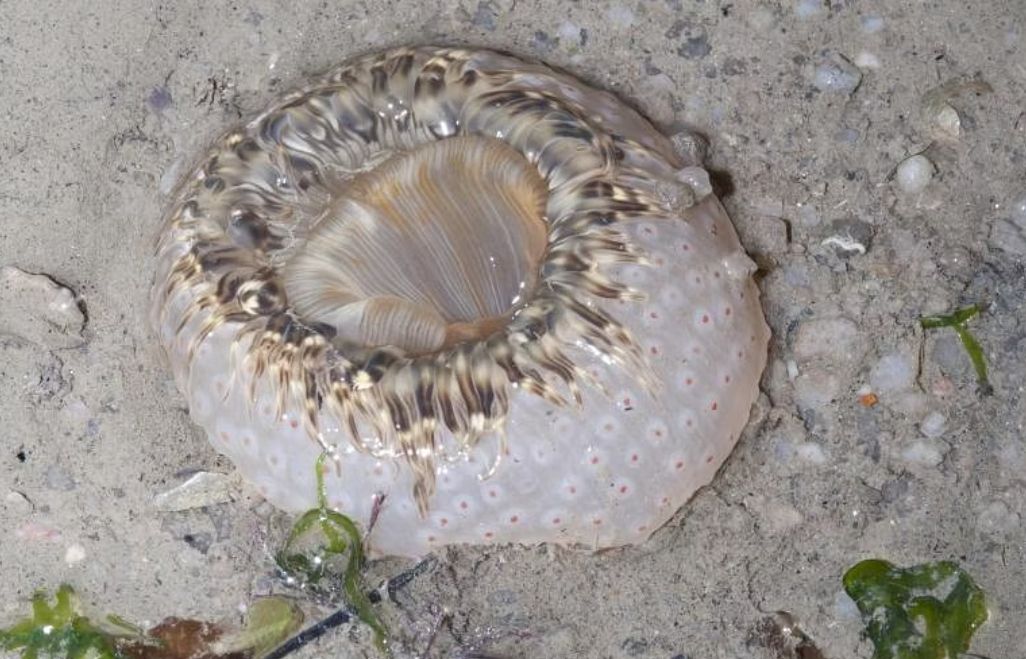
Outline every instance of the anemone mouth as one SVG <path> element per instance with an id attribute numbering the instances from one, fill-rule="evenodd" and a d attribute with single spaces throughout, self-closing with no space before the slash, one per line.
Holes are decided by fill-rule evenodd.
<path id="1" fill-rule="evenodd" d="M 609 276 L 609 267 L 646 262 L 621 229 L 632 220 L 673 221 L 709 189 L 679 174 L 684 163 L 642 118 L 613 99 L 548 69 L 484 51 L 449 49 L 399 49 L 358 59 L 318 79 L 220 140 L 178 192 L 160 242 L 155 322 L 167 344 L 184 343 L 178 381 L 188 390 L 200 347 L 217 331 L 231 335 L 232 368 L 254 402 L 263 388 L 274 392 L 277 416 L 299 414 L 309 436 L 334 453 L 340 448 L 325 441 L 325 425 L 345 427 L 353 449 L 404 461 L 413 473 L 413 494 L 423 515 L 434 491 L 437 462 L 463 458 L 485 435 L 503 435 L 513 389 L 532 394 L 558 406 L 580 401 L 580 382 L 601 386 L 601 376 L 582 367 L 580 354 L 598 356 L 604 368 L 622 369 L 648 388 L 654 385 L 649 365 L 632 333 L 597 301 L 636 301 L 643 295 Z"/>
<path id="2" fill-rule="evenodd" d="M 330 204 L 282 270 L 285 289 L 293 308 L 301 318 L 333 328 L 335 344 L 341 349 L 395 347 L 412 356 L 434 353 L 466 341 L 482 341 L 502 329 L 533 293 L 545 251 L 547 228 L 544 215 L 547 196 L 546 184 L 523 156 L 499 140 L 479 137 L 452 137 L 397 154 L 386 162 L 335 188 Z"/>

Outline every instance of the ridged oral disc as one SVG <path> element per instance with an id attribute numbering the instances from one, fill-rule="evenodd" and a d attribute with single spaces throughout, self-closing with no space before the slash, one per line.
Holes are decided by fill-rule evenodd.
<path id="1" fill-rule="evenodd" d="M 463 341 L 484 339 L 506 324 L 513 310 L 532 292 L 546 245 L 545 203 L 548 189 L 536 170 L 520 154 L 498 140 L 476 137 L 459 137 L 433 142 L 402 154 L 344 184 L 299 251 L 291 257 L 283 276 L 289 301 L 302 317 L 332 326 L 343 341 L 361 347 L 397 346 L 410 354 L 430 353 Z"/>

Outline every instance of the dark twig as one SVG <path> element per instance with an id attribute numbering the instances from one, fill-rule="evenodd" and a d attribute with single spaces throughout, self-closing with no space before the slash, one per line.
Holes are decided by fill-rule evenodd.
<path id="1" fill-rule="evenodd" d="M 298 633 L 276 648 L 263 659 L 281 659 L 297 651 L 340 625 L 350 622 L 353 618 L 353 612 L 347 608 L 341 608 L 330 615 Z"/>
<path id="2" fill-rule="evenodd" d="M 338 626 L 352 621 L 354 613 L 349 607 L 343 607 L 287 640 L 264 659 L 281 659 L 307 645 Z M 366 592 L 369 601 L 376 604 L 383 600 L 382 591 L 387 592 L 389 599 L 397 604 L 396 593 L 409 584 L 412 580 L 432 567 L 435 561 L 434 557 L 428 557 L 409 569 L 389 579 L 377 589 Z"/>

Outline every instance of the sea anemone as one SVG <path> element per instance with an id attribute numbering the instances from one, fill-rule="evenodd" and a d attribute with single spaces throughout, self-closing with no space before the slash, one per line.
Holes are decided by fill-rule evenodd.
<path id="1" fill-rule="evenodd" d="M 600 548 L 642 542 L 713 476 L 735 444 L 748 418 L 765 362 L 768 336 L 749 261 L 693 150 L 679 149 L 615 97 L 543 65 L 485 49 L 401 48 L 352 60 L 277 101 L 258 117 L 218 139 L 174 194 L 158 244 L 152 318 L 192 417 L 266 499 L 293 512 L 316 506 L 315 461 L 326 451 L 328 504 L 365 525 L 378 516 L 369 541 L 378 553 L 416 556 L 448 543 L 547 542 Z"/>

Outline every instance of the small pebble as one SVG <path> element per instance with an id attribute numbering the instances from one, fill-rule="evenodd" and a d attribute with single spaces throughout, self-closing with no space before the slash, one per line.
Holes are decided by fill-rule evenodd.
<path id="1" fill-rule="evenodd" d="M 1021 225 L 1011 220 L 1002 218 L 995 221 L 988 237 L 988 243 L 991 247 L 1019 256 L 1026 256 L 1026 221 Z"/>
<path id="2" fill-rule="evenodd" d="M 708 39 L 708 35 L 702 31 L 692 36 L 687 37 L 677 51 L 680 56 L 686 59 L 702 59 L 709 55 L 712 49 Z"/>
<path id="3" fill-rule="evenodd" d="M 900 352 L 892 352 L 880 358 L 872 368 L 869 377 L 869 381 L 873 391 L 882 394 L 891 394 L 908 389 L 914 384 L 915 376 L 915 367 L 914 360 L 907 354 Z"/>
<path id="4" fill-rule="evenodd" d="M 981 510 L 977 518 L 977 525 L 983 532 L 993 536 L 1002 536 L 1016 531 L 1020 524 L 1021 519 L 1019 514 L 1012 510 L 1002 501 L 993 501 Z"/>
<path id="5" fill-rule="evenodd" d="M 861 69 L 875 70 L 881 68 L 881 63 L 878 57 L 874 54 L 868 51 L 860 51 L 856 56 L 854 61 L 855 65 Z"/>
<path id="6" fill-rule="evenodd" d="M 803 227 L 810 228 L 817 226 L 822 222 L 822 218 L 819 214 L 814 206 L 810 204 L 800 204 L 798 207 L 798 221 Z"/>
<path id="7" fill-rule="evenodd" d="M 65 492 L 74 490 L 76 487 L 76 483 L 73 477 L 66 471 L 57 464 L 52 464 L 47 469 L 45 475 L 45 482 L 47 487 L 52 490 Z"/>
<path id="8" fill-rule="evenodd" d="M 614 25 L 618 27 L 625 28 L 632 26 L 635 19 L 633 11 L 629 8 L 623 5 L 614 5 L 607 10 L 606 15 L 607 19 Z"/>
<path id="9" fill-rule="evenodd" d="M 934 116 L 934 120 L 940 133 L 944 136 L 954 139 L 959 138 L 961 127 L 961 120 L 957 110 L 950 105 L 945 103 L 940 108 Z"/>
<path id="10" fill-rule="evenodd" d="M 940 437 L 944 433 L 946 424 L 946 418 L 940 413 L 935 411 L 928 414 L 920 423 L 920 432 L 925 436 L 932 439 Z"/>
<path id="11" fill-rule="evenodd" d="M 794 379 L 795 393 L 795 401 L 799 408 L 817 410 L 829 404 L 838 397 L 841 384 L 839 378 L 833 373 L 822 371 L 812 371 L 801 374 Z"/>
<path id="12" fill-rule="evenodd" d="M 862 30 L 867 33 L 871 34 L 882 30 L 885 24 L 883 17 L 875 14 L 871 14 L 862 17 L 861 22 Z"/>
<path id="13" fill-rule="evenodd" d="M 861 615 L 855 602 L 842 590 L 837 592 L 835 596 L 833 609 L 836 617 L 842 619 L 859 620 Z"/>
<path id="14" fill-rule="evenodd" d="M 842 359 L 846 359 L 852 356 L 850 352 L 858 336 L 858 329 L 855 323 L 849 319 L 841 317 L 815 319 L 800 323 L 795 335 L 793 350 L 796 357 L 802 360 L 825 356 L 834 356 Z"/>
<path id="15" fill-rule="evenodd" d="M 580 47 L 582 44 L 582 32 L 581 28 L 572 22 L 566 21 L 561 24 L 557 31 L 557 35 L 560 39 L 561 44 L 568 46 L 573 46 Z"/>
<path id="16" fill-rule="evenodd" d="M 827 457 L 820 445 L 812 442 L 807 442 L 798 445 L 795 449 L 797 457 L 806 462 L 817 465 L 821 465 L 826 462 Z"/>
<path id="17" fill-rule="evenodd" d="M 87 555 L 86 550 L 79 544 L 73 544 L 67 547 L 64 558 L 65 562 L 68 566 L 73 566 L 83 561 Z"/>
<path id="18" fill-rule="evenodd" d="M 934 173 L 934 165 L 929 159 L 921 155 L 915 155 L 900 163 L 896 172 L 896 181 L 900 189 L 906 193 L 913 194 L 923 191 L 931 181 Z"/>
<path id="19" fill-rule="evenodd" d="M 835 139 L 843 144 L 849 145 L 853 145 L 860 139 L 861 135 L 859 130 L 852 128 L 845 128 L 838 131 L 835 135 Z"/>
<path id="20" fill-rule="evenodd" d="M 170 92 L 165 86 L 160 86 L 152 89 L 150 93 L 147 97 L 147 104 L 153 112 L 160 113 L 172 106 L 173 100 Z"/>
<path id="21" fill-rule="evenodd" d="M 822 91 L 852 94 L 861 82 L 862 75 L 858 68 L 842 55 L 831 51 L 824 54 L 815 67 L 812 80 L 813 84 Z"/>
<path id="22" fill-rule="evenodd" d="M 943 456 L 940 450 L 932 442 L 916 441 L 909 447 L 902 452 L 902 458 L 908 462 L 915 463 L 931 467 L 935 467 L 941 463 Z"/>
<path id="23" fill-rule="evenodd" d="M 1026 193 L 1024 193 L 1011 204 L 1011 217 L 1012 221 L 1026 229 Z"/>
<path id="24" fill-rule="evenodd" d="M 800 19 L 807 19 L 822 13 L 825 9 L 823 0 L 799 0 L 795 7 L 795 14 Z"/>

